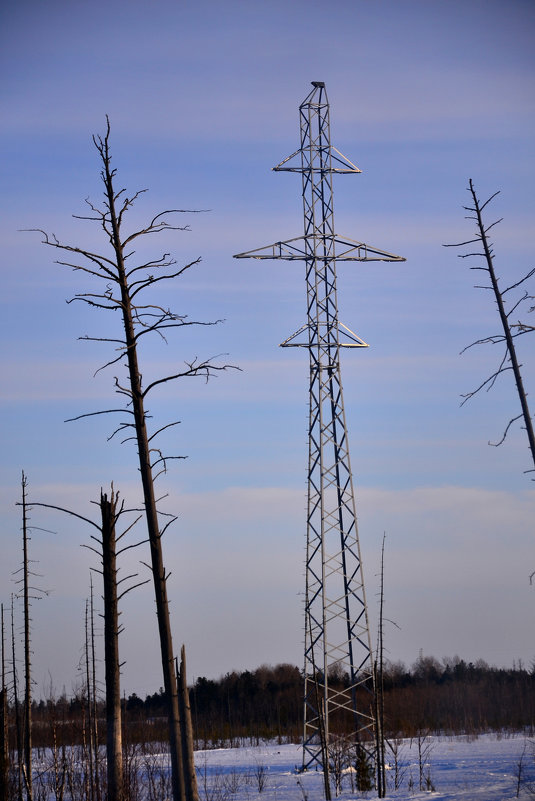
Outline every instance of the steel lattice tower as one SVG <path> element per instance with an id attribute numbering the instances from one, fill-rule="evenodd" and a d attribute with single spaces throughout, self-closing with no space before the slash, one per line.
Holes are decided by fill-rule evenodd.
<path id="1" fill-rule="evenodd" d="M 304 236 L 236 255 L 240 258 L 303 260 L 306 267 L 307 323 L 282 343 L 282 347 L 303 347 L 308 349 L 310 361 L 310 384 L 305 616 L 305 690 L 303 770 L 318 765 L 328 774 L 330 746 L 344 737 L 353 745 L 357 759 L 373 751 L 375 717 L 369 692 L 373 693 L 373 660 L 361 558 L 340 371 L 340 348 L 367 347 L 366 343 L 338 320 L 336 284 L 336 261 L 404 261 L 403 258 L 337 235 L 334 228 L 332 174 L 360 173 L 359 169 L 330 144 L 329 103 L 323 82 L 312 82 L 313 89 L 300 106 L 301 145 L 299 149 L 273 169 L 301 173 L 304 216 Z"/>

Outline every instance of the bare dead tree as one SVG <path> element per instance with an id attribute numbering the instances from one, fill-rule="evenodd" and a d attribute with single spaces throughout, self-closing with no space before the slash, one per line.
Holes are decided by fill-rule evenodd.
<path id="1" fill-rule="evenodd" d="M 94 617 L 93 577 L 90 571 L 90 597 L 86 600 L 85 613 L 85 674 L 88 728 L 88 757 L 89 769 L 88 773 L 89 801 L 100 801 L 99 753 L 98 734 L 96 665 Z"/>
<path id="2" fill-rule="evenodd" d="M 384 723 L 384 600 L 384 557 L 385 537 L 384 533 L 382 544 L 381 555 L 378 632 L 377 658 L 375 664 L 375 699 L 376 707 L 375 711 L 376 729 L 376 747 L 377 757 L 376 762 L 378 798 L 384 798 L 386 794 L 386 769 Z"/>
<path id="3" fill-rule="evenodd" d="M 30 580 L 38 575 L 30 567 L 30 562 L 28 550 L 29 533 L 30 527 L 28 517 L 27 488 L 27 479 L 23 470 L 21 480 L 22 500 L 20 504 L 22 511 L 23 566 L 13 574 L 16 575 L 22 573 L 21 579 L 16 580 L 16 584 L 23 587 L 18 597 L 22 597 L 23 607 L 24 671 L 25 681 L 24 704 L 24 716 L 22 731 L 24 758 L 21 764 L 21 768 L 28 801 L 32 801 L 33 797 L 32 742 L 32 719 L 31 715 L 32 701 L 31 654 L 30 611 L 31 601 L 40 599 L 49 593 L 44 590 L 31 584 Z"/>
<path id="4" fill-rule="evenodd" d="M 4 605 L 1 604 L 1 679 L 0 702 L 0 801 L 8 801 L 9 783 L 9 760 L 8 737 L 8 713 L 6 679 L 5 649 Z"/>
<path id="5" fill-rule="evenodd" d="M 500 375 L 509 371 L 513 372 L 517 391 L 521 407 L 521 413 L 510 419 L 500 440 L 492 445 L 498 446 L 503 443 L 512 424 L 522 418 L 527 434 L 533 465 L 527 472 L 533 472 L 535 468 L 535 434 L 522 379 L 521 368 L 515 348 L 515 338 L 532 330 L 532 326 L 511 322 L 512 316 L 517 310 L 530 296 L 525 289 L 520 298 L 516 299 L 509 310 L 506 309 L 507 293 L 519 288 L 535 274 L 535 268 L 531 270 L 522 278 L 504 289 L 500 288 L 493 264 L 493 246 L 488 237 L 489 231 L 500 222 L 501 218 L 488 225 L 483 221 L 483 212 L 486 207 L 500 192 L 496 192 L 483 203 L 479 201 L 471 178 L 468 190 L 471 194 L 473 205 L 463 207 L 470 213 L 467 218 L 476 222 L 476 230 L 474 238 L 456 244 L 444 245 L 448 247 L 459 247 L 476 244 L 482 249 L 458 255 L 460 258 L 483 257 L 483 265 L 474 266 L 469 269 L 484 271 L 489 275 L 490 284 L 475 287 L 493 291 L 503 332 L 479 339 L 464 348 L 463 352 L 476 345 L 485 344 L 505 344 L 505 352 L 497 369 L 474 390 L 462 396 L 462 405 L 483 389 L 487 391 L 491 389 Z"/>
<path id="6" fill-rule="evenodd" d="M 105 666 L 106 710 L 107 794 L 108 801 L 125 801 L 123 778 L 122 717 L 121 711 L 119 638 L 122 628 L 119 624 L 119 601 L 132 590 L 147 583 L 149 580 L 132 582 L 138 574 L 131 574 L 118 579 L 117 557 L 122 553 L 143 544 L 145 540 L 124 546 L 117 551 L 117 544 L 135 525 L 142 516 L 138 516 L 118 536 L 116 532 L 117 523 L 123 514 L 134 511 L 125 508 L 124 501 L 119 502 L 119 493 L 115 492 L 112 484 L 110 497 L 101 491 L 99 504 L 102 522 L 98 524 L 91 519 L 59 506 L 43 503 L 33 502 L 32 506 L 39 506 L 58 510 L 82 520 L 98 530 L 98 536 L 92 535 L 91 539 L 97 545 L 83 545 L 99 557 L 102 569 L 96 569 L 103 577 Z M 86 679 L 89 696 L 91 685 L 89 663 L 88 625 L 86 617 Z M 90 780 L 95 793 L 99 791 L 99 784 Z M 118 588 L 126 582 L 131 582 L 119 592 Z"/>
<path id="7" fill-rule="evenodd" d="M 161 539 L 174 517 L 160 525 L 154 482 L 161 471 L 165 472 L 168 460 L 175 457 L 165 455 L 154 443 L 155 436 L 175 425 L 175 421 L 161 427 L 149 436 L 147 426 L 146 398 L 156 388 L 180 378 L 201 377 L 206 380 L 217 371 L 228 369 L 229 365 L 216 365 L 211 358 L 204 360 L 194 359 L 172 374 L 154 379 L 144 387 L 138 361 L 138 344 L 146 334 L 157 334 L 164 340 L 168 329 L 194 325 L 213 325 L 189 320 L 186 316 L 173 313 L 169 308 L 141 300 L 141 295 L 163 281 L 175 280 L 201 259 L 180 267 L 166 254 L 144 263 L 132 265 L 133 244 L 141 238 L 166 231 L 188 229 L 170 223 L 165 217 L 184 210 L 172 209 L 157 213 L 146 226 L 129 234 L 123 234 L 123 222 L 126 214 L 145 189 L 128 197 L 124 188 L 117 190 L 115 186 L 116 170 L 111 165 L 110 140 L 110 125 L 107 117 L 106 135 L 92 137 L 101 162 L 101 176 L 104 186 L 104 203 L 99 207 L 88 201 L 89 214 L 77 218 L 96 222 L 100 225 L 110 246 L 109 256 L 64 243 L 42 231 L 44 244 L 74 256 L 74 261 L 57 261 L 62 265 L 84 273 L 100 282 L 97 291 L 78 294 L 73 298 L 95 308 L 119 312 L 122 318 L 122 335 L 117 337 L 85 336 L 81 339 L 111 343 L 118 353 L 99 369 L 122 363 L 127 366 L 128 378 L 126 383 L 115 377 L 115 391 L 128 400 L 126 409 L 112 409 L 80 415 L 77 419 L 95 414 L 124 413 L 126 417 L 110 436 L 126 434 L 124 441 L 134 440 L 137 445 L 153 577 L 159 633 L 164 686 L 168 703 L 168 718 L 174 801 L 185 800 L 185 785 L 181 760 L 179 712 L 176 677 L 167 591 L 167 574 L 164 565 Z"/>
<path id="8" fill-rule="evenodd" d="M 117 507 L 118 497 L 112 487 L 110 497 L 101 492 L 100 506 L 101 514 L 101 526 L 102 570 L 104 589 L 105 654 L 106 710 L 107 733 L 108 797 L 109 801 L 124 801 L 123 776 L 122 727 L 121 706 L 119 647 L 119 636 L 121 629 L 119 625 L 119 597 L 133 589 L 129 587 L 118 596 L 116 523 L 125 506 Z M 126 532 L 119 536 L 120 540 Z M 132 579 L 133 575 L 125 578 Z"/>
<path id="9" fill-rule="evenodd" d="M 90 635 L 92 674 L 92 707 L 91 716 L 93 724 L 92 735 L 92 740 L 94 751 L 94 769 L 95 795 L 96 801 L 101 801 L 100 775 L 99 764 L 99 746 L 98 723 L 97 698 L 96 661 L 95 636 L 93 577 L 90 572 Z"/>
<path id="10" fill-rule="evenodd" d="M 93 739 L 93 721 L 92 684 L 90 666 L 90 646 L 89 615 L 89 602 L 86 598 L 85 611 L 85 669 L 86 697 L 88 720 L 88 761 L 89 765 L 88 778 L 88 789 L 89 801 L 95 801 L 95 778 L 94 757 L 95 747 Z"/>
<path id="11" fill-rule="evenodd" d="M 23 750 L 23 741 L 22 726 L 20 718 L 20 708 L 18 696 L 18 687 L 16 663 L 15 631 L 14 620 L 14 597 L 12 594 L 11 601 L 11 637 L 12 659 L 12 674 L 14 713 L 15 730 L 17 751 L 16 785 L 17 801 L 23 801 L 23 762 L 22 758 Z"/>
<path id="12" fill-rule="evenodd" d="M 29 579 L 28 548 L 28 536 L 26 494 L 27 480 L 23 471 L 21 480 L 22 489 L 23 535 L 23 591 L 24 613 L 24 646 L 25 680 L 24 725 L 24 759 L 26 792 L 28 801 L 33 800 L 32 768 L 31 695 L 31 657 L 30 648 Z"/>

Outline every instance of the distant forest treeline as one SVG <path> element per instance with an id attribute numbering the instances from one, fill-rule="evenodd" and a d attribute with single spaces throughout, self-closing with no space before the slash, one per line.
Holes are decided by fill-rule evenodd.
<path id="1" fill-rule="evenodd" d="M 439 661 L 432 657 L 421 657 L 410 669 L 401 663 L 389 663 L 384 670 L 385 724 L 387 738 L 410 737 L 420 732 L 475 733 L 491 730 L 535 730 L 535 667 L 529 670 L 518 664 L 509 669 L 491 667 L 481 660 L 471 664 L 457 658 Z M 280 742 L 299 741 L 302 734 L 303 680 L 301 671 L 293 665 L 281 664 L 274 667 L 264 665 L 253 671 L 232 672 L 216 680 L 200 677 L 190 689 L 190 696 L 196 748 L 201 748 L 277 737 Z M 85 698 L 81 695 L 68 700 L 64 695 L 56 700 L 51 699 L 34 704 L 33 718 L 34 744 L 46 745 L 52 730 L 57 738 L 76 742 L 76 730 L 83 733 L 85 716 Z M 134 694 L 123 700 L 124 714 L 124 733 L 126 742 L 148 742 L 166 739 L 165 693 L 161 690 L 143 699 Z M 344 675 L 331 676 L 333 682 L 344 685 Z M 105 734 L 103 705 L 101 732 Z"/>

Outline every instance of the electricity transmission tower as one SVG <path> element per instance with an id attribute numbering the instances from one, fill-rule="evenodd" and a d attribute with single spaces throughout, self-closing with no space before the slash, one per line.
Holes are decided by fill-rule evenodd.
<path id="1" fill-rule="evenodd" d="M 363 769 L 370 770 L 369 757 L 374 748 L 373 660 L 357 524 L 339 361 L 340 349 L 366 347 L 366 343 L 338 320 L 336 285 L 336 261 L 405 261 L 400 257 L 336 234 L 334 225 L 332 175 L 359 173 L 359 169 L 330 144 L 329 103 L 323 82 L 312 82 L 313 89 L 300 106 L 301 147 L 273 170 L 301 173 L 305 235 L 234 256 L 240 258 L 300 260 L 306 262 L 307 322 L 286 340 L 281 346 L 308 348 L 310 363 L 309 445 L 305 612 L 305 688 L 303 769 L 320 766 L 328 780 L 330 748 L 347 739 Z"/>

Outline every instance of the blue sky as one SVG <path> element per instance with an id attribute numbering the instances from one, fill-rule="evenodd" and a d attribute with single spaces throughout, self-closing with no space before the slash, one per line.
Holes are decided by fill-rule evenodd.
<path id="1" fill-rule="evenodd" d="M 301 266 L 292 263 L 233 260 L 233 254 L 302 234 L 300 178 L 270 170 L 298 147 L 298 108 L 313 80 L 325 80 L 331 107 L 332 142 L 364 172 L 335 179 L 335 220 L 339 233 L 406 257 L 405 264 L 340 264 L 338 275 L 340 318 L 370 344 L 369 350 L 344 354 L 342 369 L 368 598 L 374 628 L 380 544 L 386 530 L 386 614 L 398 624 L 387 632 L 390 657 L 412 663 L 422 651 L 505 664 L 533 660 L 533 592 L 527 577 L 535 567 L 533 530 L 534 494 L 525 433 L 517 427 L 500 449 L 490 448 L 519 406 L 510 377 L 460 409 L 460 395 L 476 386 L 501 358 L 495 346 L 458 353 L 473 340 L 495 332 L 499 324 L 489 294 L 472 288 L 480 276 L 444 244 L 469 238 L 473 230 L 463 216 L 470 177 L 482 198 L 501 190 L 488 215 L 505 218 L 494 233 L 497 270 L 506 286 L 532 268 L 535 8 L 528 2 L 429 1 L 237 2 L 20 2 L 1 11 L 1 136 L 2 325 L 1 598 L 8 605 L 20 556 L 18 509 L 20 471 L 28 473 L 30 498 L 96 515 L 90 503 L 111 480 L 132 506 L 139 502 L 134 449 L 105 441 L 113 423 L 101 418 L 65 424 L 64 419 L 114 404 L 111 372 L 92 376 L 107 355 L 106 347 L 76 340 L 86 333 L 113 332 L 116 321 L 64 301 L 88 287 L 81 275 L 57 266 L 37 235 L 18 231 L 39 226 L 83 247 L 104 247 L 97 229 L 70 216 L 84 212 L 84 198 L 100 199 L 99 167 L 91 139 L 111 118 L 113 155 L 120 182 L 130 190 L 149 188 L 130 217 L 132 229 L 163 208 L 209 209 L 208 213 L 182 216 L 192 230 L 149 242 L 151 255 L 169 249 L 181 264 L 201 255 L 202 264 L 166 291 L 165 303 L 196 320 L 225 319 L 223 324 L 171 336 L 167 347 L 155 342 L 144 351 L 144 373 L 157 375 L 193 356 L 217 356 L 242 368 L 205 383 L 191 381 L 165 388 L 151 406 L 156 421 L 182 420 L 170 433 L 168 449 L 189 457 L 174 464 L 161 488 L 178 520 L 165 545 L 175 644 L 187 643 L 191 678 L 288 660 L 301 665 L 306 474 L 307 354 L 276 347 L 305 321 L 305 286 Z M 43 585 L 53 592 L 35 606 L 34 661 L 39 692 L 73 686 L 82 642 L 83 609 L 89 582 L 90 552 L 79 547 L 91 533 L 68 518 L 34 510 L 31 522 L 55 533 L 35 532 L 31 544 Z M 143 694 L 160 686 L 154 606 L 150 586 L 124 599 L 124 690 Z M 519 342 L 528 392 L 535 383 L 532 339 Z M 124 563 L 144 576 L 142 551 Z"/>

